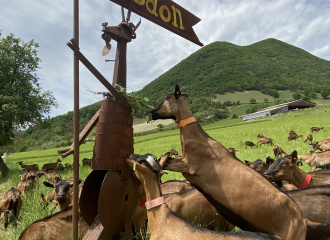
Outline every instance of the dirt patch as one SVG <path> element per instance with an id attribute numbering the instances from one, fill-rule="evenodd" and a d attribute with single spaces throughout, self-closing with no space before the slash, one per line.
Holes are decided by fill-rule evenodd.
<path id="1" fill-rule="evenodd" d="M 171 119 L 168 119 L 164 120 L 157 120 L 156 122 L 150 123 L 144 122 L 146 123 L 138 124 L 133 126 L 134 132 L 134 133 L 139 132 L 147 131 L 149 130 L 156 129 L 158 124 L 161 124 L 168 125 L 174 122 L 175 121 Z"/>

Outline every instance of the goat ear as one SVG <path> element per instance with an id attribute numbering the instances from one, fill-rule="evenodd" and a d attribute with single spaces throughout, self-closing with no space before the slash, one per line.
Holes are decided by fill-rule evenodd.
<path id="1" fill-rule="evenodd" d="M 291 162 L 294 163 L 298 160 L 298 155 L 296 150 L 294 150 L 291 155 Z"/>
<path id="2" fill-rule="evenodd" d="M 130 168 L 134 169 L 134 162 L 135 164 L 135 170 L 142 173 L 143 174 L 147 173 L 146 170 L 147 169 L 149 168 L 145 166 L 144 166 L 141 164 L 140 164 L 133 159 L 129 158 L 126 158 L 125 161 Z"/>
<path id="3" fill-rule="evenodd" d="M 181 96 L 181 92 L 179 87 L 177 84 L 175 88 L 175 94 L 174 92 L 175 95 L 176 100 L 177 99 Z"/>
<path id="4" fill-rule="evenodd" d="M 270 159 L 270 158 L 266 160 L 266 163 L 268 166 L 274 163 L 274 159 Z"/>
<path id="5" fill-rule="evenodd" d="M 47 187 L 54 188 L 55 187 L 54 184 L 44 181 L 43 184 Z"/>

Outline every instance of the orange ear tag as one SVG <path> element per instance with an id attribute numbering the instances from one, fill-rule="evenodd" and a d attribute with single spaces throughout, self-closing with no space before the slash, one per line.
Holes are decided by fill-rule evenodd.
<path id="1" fill-rule="evenodd" d="M 134 163 L 133 165 L 133 169 L 135 172 L 136 168 L 136 163 Z"/>

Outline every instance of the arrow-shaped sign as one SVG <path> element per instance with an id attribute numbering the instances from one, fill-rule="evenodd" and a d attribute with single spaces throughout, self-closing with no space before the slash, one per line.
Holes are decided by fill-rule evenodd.
<path id="1" fill-rule="evenodd" d="M 204 44 L 200 42 L 194 31 L 192 27 L 197 24 L 200 20 L 199 18 L 171 0 L 109 0 L 127 9 L 131 9 L 131 11 L 147 19 L 188 40 L 200 46 Z M 130 5 L 131 1 L 132 3 L 131 8 Z"/>

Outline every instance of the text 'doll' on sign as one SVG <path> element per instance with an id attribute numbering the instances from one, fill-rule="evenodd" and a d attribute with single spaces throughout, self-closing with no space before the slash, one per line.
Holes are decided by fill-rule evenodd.
<path id="1" fill-rule="evenodd" d="M 194 31 L 192 27 L 197 24 L 200 20 L 199 18 L 171 0 L 132 0 L 133 2 L 131 9 L 133 12 L 151 21 L 184 38 L 200 46 L 204 44 L 200 42 Z M 125 8 L 129 9 L 129 7 L 131 0 L 109 0 Z"/>

